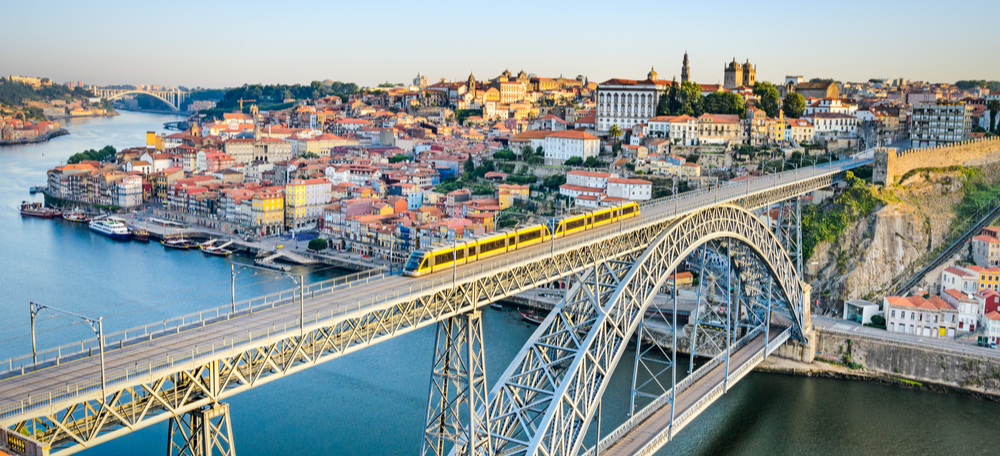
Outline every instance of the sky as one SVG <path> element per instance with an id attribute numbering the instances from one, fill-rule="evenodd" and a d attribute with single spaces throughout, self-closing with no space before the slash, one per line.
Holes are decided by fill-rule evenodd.
<path id="1" fill-rule="evenodd" d="M 792 2 L 771 0 L 696 2 L 618 0 L 613 2 L 512 0 L 502 2 L 412 1 L 192 1 L 148 2 L 99 0 L 30 2 L 0 1 L 0 74 L 48 77 L 59 83 L 71 80 L 92 84 L 156 84 L 192 87 L 230 87 L 250 83 L 300 83 L 328 79 L 373 86 L 381 82 L 410 83 L 419 71 L 435 82 L 440 79 L 493 78 L 506 69 L 547 77 L 583 75 L 596 82 L 616 78 L 643 79 L 652 65 L 663 79 L 679 76 L 684 51 L 688 51 L 694 80 L 706 84 L 722 82 L 724 65 L 734 58 L 756 64 L 758 80 L 781 82 L 787 74 L 850 81 L 897 77 L 935 82 L 954 82 L 960 79 L 1000 80 L 1000 37 L 986 19 L 1000 17 L 1000 0 L 935 1 L 931 0 L 888 1 Z"/>

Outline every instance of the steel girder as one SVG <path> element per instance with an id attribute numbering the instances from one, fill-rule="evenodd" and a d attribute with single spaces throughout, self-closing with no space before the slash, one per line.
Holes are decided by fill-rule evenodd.
<path id="1" fill-rule="evenodd" d="M 438 323 L 430 389 L 427 407 L 428 411 L 421 455 L 446 455 L 446 444 L 454 446 L 458 454 L 471 454 L 478 451 L 489 453 L 488 439 L 483 439 L 481 417 L 476 411 L 486 404 L 487 391 L 481 310 L 475 310 L 459 316 L 449 318 Z"/>
<path id="2" fill-rule="evenodd" d="M 798 337 L 802 335 L 800 312 L 803 290 L 794 266 L 772 231 L 750 212 L 740 207 L 726 205 L 712 207 L 689 215 L 672 223 L 658 234 L 657 238 L 623 276 L 618 269 L 594 267 L 598 274 L 608 278 L 596 280 L 593 288 L 584 282 L 550 315 L 514 361 L 491 392 L 487 409 L 487 426 L 495 454 L 556 455 L 574 455 L 580 450 L 583 438 L 612 372 L 656 291 L 660 289 L 679 262 L 698 247 L 713 239 L 726 239 L 744 244 L 760 258 L 779 290 Z M 615 287 L 608 291 L 603 284 Z"/>
<path id="3" fill-rule="evenodd" d="M 171 418 L 168 427 L 168 456 L 213 456 L 217 454 L 221 456 L 235 456 L 235 443 L 233 438 L 228 404 L 222 403 L 218 403 L 192 411 L 179 417 Z"/>

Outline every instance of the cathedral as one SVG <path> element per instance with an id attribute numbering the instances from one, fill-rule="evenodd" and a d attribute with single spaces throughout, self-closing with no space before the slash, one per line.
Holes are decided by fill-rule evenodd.
<path id="1" fill-rule="evenodd" d="M 753 87 L 756 82 L 756 68 L 748 60 L 742 65 L 736 62 L 735 58 L 723 69 L 725 74 L 723 87 L 727 89 L 732 89 L 740 86 Z"/>

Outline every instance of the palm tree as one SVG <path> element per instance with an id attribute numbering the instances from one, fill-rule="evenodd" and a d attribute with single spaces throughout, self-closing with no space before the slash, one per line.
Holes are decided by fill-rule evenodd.
<path id="1" fill-rule="evenodd" d="M 611 139 L 615 140 L 620 137 L 621 137 L 623 133 L 617 125 L 618 124 L 613 124 L 610 128 L 608 134 Z"/>

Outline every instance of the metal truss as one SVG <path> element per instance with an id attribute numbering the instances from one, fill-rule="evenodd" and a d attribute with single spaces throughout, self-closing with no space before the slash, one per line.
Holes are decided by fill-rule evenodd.
<path id="1" fill-rule="evenodd" d="M 209 406 L 197 409 L 178 417 L 171 418 L 168 427 L 168 456 L 213 456 L 217 454 L 221 456 L 235 456 L 235 446 L 232 431 L 228 404 L 222 403 L 216 403 Z"/>
<path id="2" fill-rule="evenodd" d="M 451 317 L 438 323 L 437 328 L 432 376 L 428 401 L 428 411 L 421 455 L 443 455 L 453 447 L 457 454 L 464 455 L 482 451 L 490 454 L 489 441 L 483 437 L 481 416 L 476 409 L 485 406 L 487 394 L 481 311 L 475 310 L 460 316 Z"/>
<path id="3" fill-rule="evenodd" d="M 802 272 L 801 231 L 801 198 L 797 196 L 788 200 L 782 201 L 777 204 L 777 208 L 778 216 L 776 220 L 775 229 L 776 235 L 788 252 L 791 260 L 795 263 L 799 275 L 801 276 Z"/>
<path id="4" fill-rule="evenodd" d="M 569 293 L 566 300 L 543 323 L 544 328 L 529 341 L 491 392 L 487 409 L 487 426 L 495 454 L 573 455 L 578 452 L 609 378 L 653 297 L 681 261 L 700 246 L 714 240 L 724 241 L 729 255 L 737 254 L 730 264 L 750 261 L 731 247 L 737 243 L 742 244 L 759 259 L 759 265 L 772 279 L 782 299 L 780 303 L 791 317 L 795 335 L 802 337 L 801 305 L 803 290 L 794 266 L 771 230 L 747 209 L 727 205 L 712 207 L 689 215 L 668 225 L 630 267 L 616 267 L 613 262 L 595 263 L 593 282 L 584 280 Z M 761 288 L 748 275 L 735 289 Z M 734 340 L 733 323 L 728 323 L 727 346 Z M 725 321 L 733 321 L 731 310 Z"/>
<path id="5" fill-rule="evenodd" d="M 630 270 L 642 270 L 641 277 L 659 277 L 663 265 L 650 259 L 669 254 L 662 250 L 670 244 L 672 259 L 711 239 L 735 236 L 767 260 L 769 274 L 776 277 L 775 293 L 791 298 L 792 320 L 798 325 L 801 296 L 796 272 L 771 232 L 762 233 L 750 222 L 752 210 L 820 188 L 842 178 L 838 172 L 716 201 L 720 205 L 678 217 L 660 210 L 670 205 L 659 202 L 643 205 L 643 216 L 626 229 L 606 229 L 557 242 L 548 253 L 512 257 L 503 265 L 471 271 L 454 281 L 414 282 L 422 287 L 377 296 L 349 311 L 341 309 L 320 314 L 302 316 L 302 320 L 222 341 L 209 341 L 212 345 L 126 370 L 108 373 L 106 382 L 68 385 L 65 391 L 42 391 L 0 409 L 0 426 L 28 435 L 56 453 L 71 454 L 142 428 L 195 411 L 252 388 L 390 338 L 454 317 L 515 294 L 567 277 L 590 280 L 578 283 L 544 334 L 518 357 L 518 365 L 495 389 L 484 412 L 488 412 L 486 448 L 507 452 L 513 449 L 542 448 L 544 453 L 562 453 L 578 444 L 573 433 L 582 418 L 592 416 L 590 405 L 603 389 L 603 379 L 618 360 L 621 341 L 631 336 L 639 301 L 656 293 L 642 288 L 649 280 L 627 276 Z M 641 254 L 643 259 L 636 268 L 631 267 Z M 795 326 L 794 335 L 801 338 L 801 329 Z"/>

